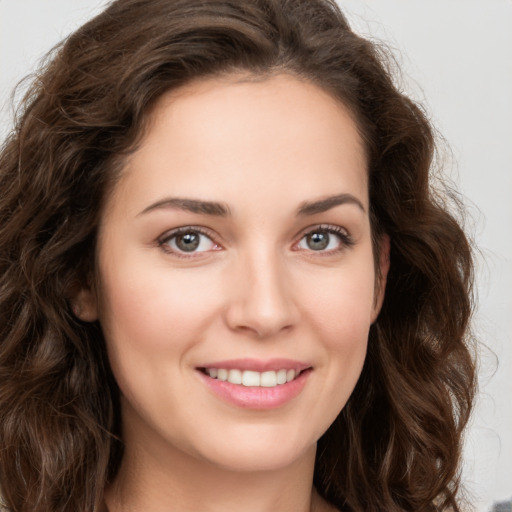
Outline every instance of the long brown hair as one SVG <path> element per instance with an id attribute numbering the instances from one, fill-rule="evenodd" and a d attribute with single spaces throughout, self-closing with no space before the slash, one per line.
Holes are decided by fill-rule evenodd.
<path id="1" fill-rule="evenodd" d="M 422 110 L 396 87 L 381 48 L 354 34 L 333 0 L 118 0 L 64 41 L 38 75 L 24 100 L 15 127 L 0 152 L 0 478 L 7 509 L 17 512 L 91 511 L 99 503 L 105 483 L 114 477 L 122 459 L 118 389 L 110 372 L 100 325 L 78 321 L 68 303 L 73 289 L 94 275 L 95 239 L 103 202 L 115 183 L 125 155 L 137 146 L 152 106 L 163 93 L 197 78 L 243 70 L 259 76 L 286 71 L 316 84 L 350 107 L 356 119 L 368 153 L 372 226 L 374 238 L 385 232 L 391 237 L 391 264 L 383 309 L 371 329 L 367 358 L 361 377 L 347 405 L 319 442 L 314 479 L 318 491 L 342 511 L 382 511 L 459 510 L 458 493 L 461 438 L 471 407 L 476 383 L 468 327 L 471 310 L 472 263 L 470 246 L 462 228 L 430 184 L 435 145 L 432 129 Z"/>

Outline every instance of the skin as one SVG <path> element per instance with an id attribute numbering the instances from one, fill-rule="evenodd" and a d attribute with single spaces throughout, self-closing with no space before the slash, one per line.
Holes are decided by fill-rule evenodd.
<path id="1" fill-rule="evenodd" d="M 349 110 L 318 87 L 285 74 L 258 81 L 238 75 L 200 81 L 163 96 L 157 104 L 142 143 L 130 157 L 103 214 L 98 246 L 96 287 L 82 289 L 75 300 L 82 319 L 100 321 L 106 340 L 111 366 L 120 388 L 125 456 L 117 479 L 104 493 L 110 511 L 277 511 L 331 510 L 312 488 L 316 443 L 346 403 L 358 379 L 366 354 L 368 331 L 381 306 L 387 267 L 387 239 L 382 240 L 380 267 L 383 282 L 377 287 L 371 238 L 366 161 L 363 144 Z M 262 360 L 285 358 L 306 362 L 310 369 L 300 393 L 280 407 L 266 410 L 245 408 L 230 404 L 211 391 L 197 368 L 209 362 L 243 358 Z M 171 230 L 186 226 L 202 227 L 201 244 L 196 252 L 181 253 Z M 226 215 L 190 210 L 169 197 L 221 203 Z M 326 249 L 312 248 L 307 233 L 319 233 L 330 241 Z"/>

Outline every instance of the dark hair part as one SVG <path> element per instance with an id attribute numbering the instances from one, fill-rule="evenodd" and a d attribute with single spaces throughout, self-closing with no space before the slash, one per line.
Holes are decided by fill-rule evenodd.
<path id="1" fill-rule="evenodd" d="M 7 509 L 18 512 L 90 511 L 98 504 L 106 482 L 114 477 L 122 456 L 117 388 L 109 369 L 100 325 L 78 321 L 69 306 L 70 292 L 94 273 L 95 238 L 103 201 L 115 182 L 123 157 L 135 148 L 154 102 L 165 92 L 202 77 L 244 71 L 256 76 L 287 72 L 321 86 L 350 108 L 357 121 L 368 152 L 373 240 L 386 232 L 391 238 L 391 263 L 385 301 L 379 318 L 371 328 L 367 359 L 360 379 L 346 407 L 319 442 L 314 479 L 319 492 L 342 511 L 460 510 L 458 495 L 461 438 L 471 407 L 476 382 L 467 329 L 471 311 L 472 262 L 470 246 L 460 226 L 431 188 L 430 177 L 435 146 L 431 128 L 422 110 L 395 87 L 380 48 L 353 33 L 333 0 L 118 0 L 73 34 L 59 47 L 27 93 L 14 130 L 3 146 L 0 156 L 0 473 Z"/>

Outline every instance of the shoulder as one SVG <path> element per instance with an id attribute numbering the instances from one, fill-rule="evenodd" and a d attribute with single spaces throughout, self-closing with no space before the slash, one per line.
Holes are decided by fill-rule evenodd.
<path id="1" fill-rule="evenodd" d="M 337 508 L 326 500 L 314 489 L 313 492 L 311 507 L 312 512 L 340 512 Z"/>
<path id="2" fill-rule="evenodd" d="M 331 504 L 325 501 L 323 501 L 323 502 L 316 510 L 315 508 L 315 512 L 339 512 L 339 509 L 338 509 Z"/>

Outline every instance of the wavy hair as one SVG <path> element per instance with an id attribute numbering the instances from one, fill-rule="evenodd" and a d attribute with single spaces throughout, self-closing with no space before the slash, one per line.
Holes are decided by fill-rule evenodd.
<path id="1" fill-rule="evenodd" d="M 370 331 L 367 359 L 357 385 L 345 408 L 319 441 L 314 477 L 318 492 L 341 511 L 459 511 L 459 469 L 462 433 L 470 412 L 475 388 L 475 372 L 468 326 L 472 307 L 472 249 L 456 216 L 431 185 L 435 143 L 434 132 L 422 109 L 407 97 L 394 82 L 389 61 L 381 47 L 355 34 L 333 0 L 116 0 L 56 48 L 37 75 L 23 101 L 13 130 L 1 148 L 0 159 L 0 478 L 7 509 L 16 512 L 92 511 L 99 503 L 105 483 L 114 478 L 122 457 L 118 389 L 109 368 L 100 324 L 80 322 L 73 314 L 69 301 L 73 289 L 94 276 L 95 241 L 103 203 L 117 181 L 124 157 L 137 147 L 153 105 L 163 93 L 200 78 L 243 71 L 258 77 L 287 72 L 316 84 L 344 103 L 353 113 L 367 149 L 373 238 L 387 232 L 391 240 L 391 263 L 383 309 Z"/>

